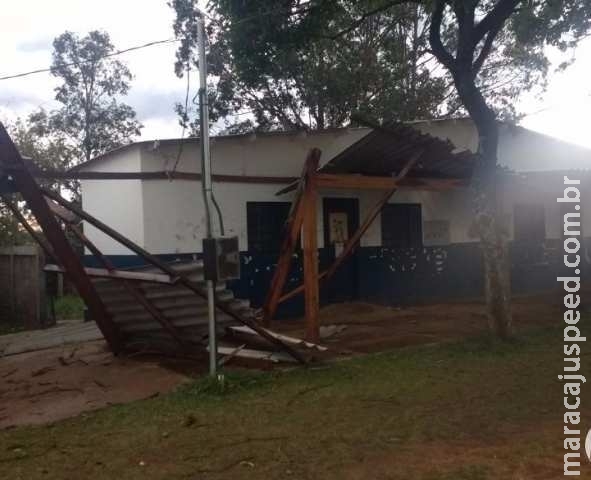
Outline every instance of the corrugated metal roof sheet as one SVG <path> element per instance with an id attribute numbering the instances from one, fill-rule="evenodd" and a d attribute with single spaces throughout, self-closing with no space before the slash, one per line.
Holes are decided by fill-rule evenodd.
<path id="1" fill-rule="evenodd" d="M 407 125 L 397 123 L 374 129 L 364 137 L 346 149 L 320 168 L 322 173 L 355 174 L 388 177 L 398 174 L 414 154 L 423 151 L 421 158 L 406 176 L 411 177 L 446 179 L 469 179 L 472 174 L 476 156 L 468 150 L 457 153 L 452 143 L 422 132 Z"/>
<path id="2" fill-rule="evenodd" d="M 149 346 L 174 351 L 177 347 L 173 339 L 162 327 L 124 287 L 120 281 L 109 279 L 95 279 L 94 284 L 98 293 L 117 326 L 126 335 L 128 347 Z M 207 301 L 180 285 L 169 285 L 141 282 L 137 283 L 144 295 L 152 304 L 179 332 L 184 340 L 194 343 L 201 343 L 208 333 L 208 318 Z M 218 303 L 222 303 L 241 315 L 251 318 L 254 314 L 247 301 L 235 299 L 233 293 L 227 289 L 225 283 L 219 283 L 216 294 Z M 203 263 L 199 261 L 174 263 L 170 265 L 174 270 L 187 276 L 194 282 L 205 287 L 203 275 Z M 220 329 L 237 323 L 223 313 L 217 312 L 217 324 Z M 149 266 L 132 270 L 148 273 L 155 273 L 160 271 Z"/>

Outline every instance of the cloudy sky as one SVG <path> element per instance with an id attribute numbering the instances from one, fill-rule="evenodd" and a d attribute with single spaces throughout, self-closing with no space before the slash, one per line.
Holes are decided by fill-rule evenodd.
<path id="1" fill-rule="evenodd" d="M 172 29 L 173 13 L 164 0 L 18 0 L 2 8 L 2 42 L 0 46 L 0 76 L 48 67 L 51 61 L 52 39 L 67 29 L 83 35 L 94 28 L 108 31 L 117 49 L 123 49 L 153 41 L 169 39 L 173 36 Z M 587 115 L 591 108 L 591 38 L 577 49 L 575 63 L 567 72 L 553 75 L 547 91 L 542 98 L 527 97 L 520 103 L 520 111 L 529 114 L 521 124 L 525 126 L 573 142 L 591 147 Z M 178 137 L 181 132 L 173 109 L 174 103 L 184 98 L 185 81 L 175 77 L 173 65 L 176 45 L 172 43 L 152 47 L 121 55 L 135 76 L 130 93 L 126 101 L 136 109 L 139 118 L 145 126 L 141 138 L 148 139 Z M 48 72 L 16 79 L 0 81 L 0 120 L 11 120 L 18 116 L 24 116 L 39 107 L 50 109 L 55 105 L 53 98 L 54 80 Z M 552 55 L 558 63 L 560 56 Z"/>

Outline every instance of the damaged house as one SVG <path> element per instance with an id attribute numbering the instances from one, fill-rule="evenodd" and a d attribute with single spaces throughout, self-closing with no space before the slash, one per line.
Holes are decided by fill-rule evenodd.
<path id="1" fill-rule="evenodd" d="M 211 146 L 215 196 L 222 217 L 213 216 L 226 236 L 238 236 L 241 255 L 241 278 L 229 284 L 235 296 L 261 308 L 265 302 L 278 260 L 285 226 L 296 191 L 295 186 L 311 148 L 321 149 L 318 174 L 326 174 L 316 205 L 316 240 L 320 272 L 326 272 L 363 226 L 359 240 L 320 289 L 320 303 L 358 300 L 393 305 L 457 298 L 476 298 L 483 293 L 482 261 L 477 238 L 472 231 L 472 193 L 469 186 L 478 138 L 470 119 L 414 122 L 396 130 L 344 129 L 316 132 L 260 133 L 215 137 Z M 199 180 L 199 139 L 143 141 L 116 149 L 76 168 L 81 175 L 83 208 L 155 255 L 167 261 L 199 258 L 205 230 L 204 212 Z M 562 213 L 556 200 L 561 191 L 563 175 L 579 176 L 585 188 L 589 178 L 585 170 L 591 161 L 591 151 L 514 125 L 502 124 L 498 161 L 503 169 L 500 199 L 505 216 L 505 229 L 512 246 L 512 290 L 516 294 L 554 289 L 561 264 Z M 276 317 L 302 314 L 303 301 L 297 290 L 303 280 L 303 255 L 299 240 L 294 249 Z M 88 224 L 85 235 L 119 268 L 142 265 L 142 259 Z M 389 187 L 366 178 L 394 178 L 421 146 L 428 144 L 429 154 L 420 157 L 367 226 L 366 220 Z M 584 233 L 590 232 L 591 209 L 582 211 Z M 349 175 L 350 182 L 330 185 L 338 175 Z M 96 266 L 96 259 L 89 253 L 86 266 Z M 104 182 L 111 174 L 119 180 Z"/>

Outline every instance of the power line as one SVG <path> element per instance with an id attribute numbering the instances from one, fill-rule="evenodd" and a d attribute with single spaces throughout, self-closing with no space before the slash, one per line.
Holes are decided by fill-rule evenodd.
<path id="1" fill-rule="evenodd" d="M 147 43 L 116 51 L 105 55 L 98 58 L 99 60 L 150 47 L 163 44 L 173 43 L 182 40 L 178 38 L 169 38 L 169 39 L 153 41 Z M 15 74 L 0 76 L 0 81 L 14 79 L 37 74 L 51 72 L 51 68 L 46 67 Z M 236 26 L 256 19 L 262 16 L 266 16 L 277 12 L 277 10 L 272 10 L 266 11 L 247 17 L 233 23 L 232 26 Z M 208 14 L 204 13 L 207 18 L 214 23 L 221 26 L 221 22 Z M 65 65 L 66 66 L 73 66 L 77 65 L 74 61 Z M 81 62 L 84 63 L 89 63 L 97 59 Z"/>
<path id="2" fill-rule="evenodd" d="M 158 45 L 172 43 L 179 41 L 181 39 L 173 38 L 164 40 L 152 41 L 147 43 L 116 51 L 97 58 L 102 59 L 112 57 L 126 53 Z M 43 68 L 20 73 L 0 77 L 0 81 L 18 78 L 41 73 L 51 72 L 51 68 Z M 78 65 L 78 63 L 72 62 L 65 65 L 66 66 L 73 66 Z M 92 59 L 81 63 L 89 63 L 98 59 Z"/>
<path id="3" fill-rule="evenodd" d="M 191 64 L 187 63 L 187 70 L 186 68 L 187 79 L 183 114 L 185 115 L 182 125 L 182 132 L 177 154 L 175 162 L 171 172 L 168 172 L 169 176 L 169 180 L 172 180 L 172 176 L 176 171 L 182 155 L 184 146 L 185 134 L 187 125 L 186 124 L 188 120 L 188 107 L 190 87 L 190 65 Z"/>

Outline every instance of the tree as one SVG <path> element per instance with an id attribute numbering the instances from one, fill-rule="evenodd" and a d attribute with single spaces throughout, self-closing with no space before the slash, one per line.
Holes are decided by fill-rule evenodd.
<path id="1" fill-rule="evenodd" d="M 55 90 L 55 99 L 63 106 L 50 112 L 38 111 L 29 118 L 36 134 L 51 139 L 63 148 L 60 167 L 67 168 L 131 141 L 135 136 L 140 135 L 141 126 L 132 107 L 120 102 L 117 97 L 127 95 L 132 75 L 128 68 L 114 57 L 115 50 L 107 32 L 93 31 L 81 38 L 71 32 L 66 32 L 56 38 L 53 43 L 54 50 L 51 73 L 62 82 Z"/>
<path id="2" fill-rule="evenodd" d="M 377 16 L 410 5 L 422 5 L 429 32 L 428 40 L 429 50 L 451 78 L 459 101 L 473 120 L 479 135 L 478 162 L 474 180 L 476 226 L 481 240 L 485 269 L 485 294 L 489 324 L 499 337 L 508 338 L 512 332 L 507 240 L 502 231 L 496 190 L 497 176 L 497 155 L 499 138 L 498 119 L 501 114 L 514 111 L 510 106 L 521 93 L 537 85 L 543 86 L 548 69 L 547 46 L 553 46 L 565 50 L 574 47 L 591 29 L 591 2 L 580 0 L 361 0 L 355 3 L 360 13 L 343 28 L 340 19 L 346 0 L 280 0 L 268 16 L 273 24 L 274 36 L 265 36 L 256 55 L 276 57 L 291 43 L 330 38 L 335 41 L 360 30 Z M 250 20 L 247 11 L 259 16 L 265 15 L 260 5 L 266 4 L 265 0 L 216 0 L 216 3 L 242 8 L 245 23 Z"/>
<path id="3" fill-rule="evenodd" d="M 33 241 L 25 230 L 20 227 L 19 223 L 8 209 L 0 202 L 0 246 L 15 246 L 33 243 Z"/>
<path id="4" fill-rule="evenodd" d="M 33 161 L 38 168 L 51 170 L 59 170 L 69 163 L 67 160 L 68 150 L 64 144 L 63 139 L 55 136 L 48 136 L 43 132 L 39 131 L 39 113 L 31 115 L 36 121 L 24 120 L 20 118 L 13 122 L 4 123 L 13 141 L 24 158 Z M 19 222 L 0 198 L 0 245 L 7 246 L 35 243 L 26 230 L 20 226 Z M 76 192 L 78 184 L 70 181 L 59 181 L 41 180 L 43 186 L 56 190 L 63 188 L 71 192 Z M 20 199 L 20 195 L 15 194 L 11 200 L 12 204 L 17 208 L 30 223 L 35 224 L 34 218 L 32 218 L 24 202 Z"/>
<path id="5" fill-rule="evenodd" d="M 76 164 L 72 151 L 65 136 L 56 131 L 50 131 L 49 125 L 49 118 L 47 112 L 41 110 L 31 114 L 26 120 L 19 118 L 14 122 L 6 124 L 7 130 L 22 156 L 31 160 L 39 168 L 45 170 L 64 170 Z M 76 181 L 52 181 L 46 180 L 41 182 L 46 187 L 56 190 L 63 188 L 72 193 L 77 191 L 78 185 Z"/>
<path id="6" fill-rule="evenodd" d="M 551 44 L 564 49 L 574 46 L 589 30 L 591 17 L 591 6 L 588 2 L 567 0 L 537 1 L 504 0 L 490 1 L 465 0 L 459 1 L 435 0 L 431 10 L 429 43 L 436 58 L 451 74 L 460 100 L 474 122 L 479 136 L 479 162 L 475 176 L 476 198 L 476 225 L 484 255 L 485 275 L 485 291 L 489 324 L 499 337 L 506 338 L 512 335 L 512 318 L 510 306 L 511 289 L 509 275 L 508 246 L 501 224 L 501 212 L 497 199 L 497 169 L 499 134 L 497 116 L 493 108 L 488 104 L 479 84 L 479 75 L 495 55 L 495 49 L 510 61 L 521 62 L 530 72 L 545 75 L 547 65 L 544 48 Z"/>
<path id="7" fill-rule="evenodd" d="M 234 132 L 255 128 L 262 130 L 320 129 L 350 125 L 352 113 L 360 113 L 377 121 L 394 116 L 402 120 L 438 116 L 448 92 L 448 81 L 441 76 L 431 76 L 425 52 L 427 47 L 428 31 L 421 19 L 421 6 L 403 6 L 394 11 L 375 15 L 356 30 L 340 36 L 338 43 L 330 38 L 317 38 L 315 42 L 301 41 L 301 34 L 289 31 L 295 21 L 281 22 L 284 15 L 281 6 L 288 2 L 276 2 L 271 16 L 268 2 L 260 0 L 249 2 L 214 0 L 210 3 L 210 13 L 214 20 L 209 25 L 210 45 L 208 59 L 210 73 L 217 79 L 210 98 L 212 121 L 222 118 L 240 119 L 229 128 Z M 177 14 L 173 29 L 182 42 L 177 53 L 176 74 L 185 76 L 187 68 L 195 64 L 197 10 L 192 0 L 174 0 L 169 3 Z M 335 20 L 335 26 L 344 28 L 361 13 L 357 1 L 345 0 Z M 184 122 L 190 119 L 180 104 L 178 109 Z M 244 120 L 245 113 L 251 117 Z"/>

